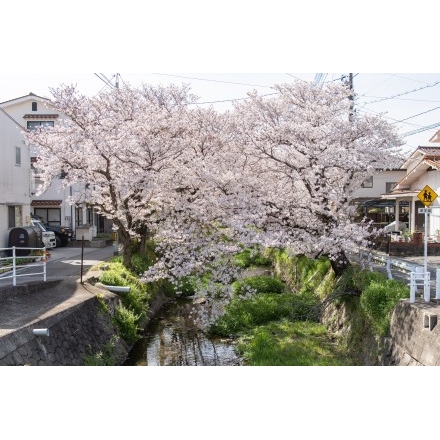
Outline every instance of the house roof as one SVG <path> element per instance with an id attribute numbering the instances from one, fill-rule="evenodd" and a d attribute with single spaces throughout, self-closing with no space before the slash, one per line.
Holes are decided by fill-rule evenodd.
<path id="1" fill-rule="evenodd" d="M 42 207 L 41 206 L 47 207 L 45 206 L 60 206 L 62 202 L 62 200 L 34 200 L 31 202 L 31 206 L 34 207 L 38 206 Z"/>
<path id="2" fill-rule="evenodd" d="M 396 195 L 396 191 L 403 190 L 409 190 L 414 182 L 417 180 L 430 169 L 435 169 L 440 170 L 440 147 L 419 146 L 411 155 L 404 165 L 409 170 L 406 175 L 398 182 L 391 193 Z M 415 161 L 417 163 L 413 165 Z"/>
<path id="3" fill-rule="evenodd" d="M 22 117 L 25 119 L 52 119 L 57 118 L 60 116 L 57 114 L 26 114 Z"/>
<path id="4" fill-rule="evenodd" d="M 46 102 L 50 102 L 49 98 L 42 97 L 31 92 L 27 95 L 26 95 L 9 100 L 1 102 L 0 101 L 0 106 L 7 106 L 18 101 L 25 101 L 31 99 L 36 99 L 41 100 Z"/>

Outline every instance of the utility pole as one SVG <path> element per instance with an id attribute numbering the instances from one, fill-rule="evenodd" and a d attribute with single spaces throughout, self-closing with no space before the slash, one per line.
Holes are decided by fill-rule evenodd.
<path id="1" fill-rule="evenodd" d="M 349 73 L 348 86 L 350 90 L 350 93 L 349 97 L 350 103 L 349 120 L 351 121 L 353 117 L 354 111 L 354 96 L 353 77 L 353 73 Z"/>
<path id="2" fill-rule="evenodd" d="M 119 82 L 120 74 L 118 73 L 114 74 L 110 79 L 105 75 L 102 73 L 95 73 L 95 77 L 96 76 L 108 86 L 111 88 L 114 88 L 119 89 Z M 115 81 L 115 83 L 112 82 L 113 78 Z"/>

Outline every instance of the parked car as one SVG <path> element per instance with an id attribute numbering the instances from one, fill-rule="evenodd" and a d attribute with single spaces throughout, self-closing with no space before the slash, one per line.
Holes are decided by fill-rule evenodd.
<path id="1" fill-rule="evenodd" d="M 38 219 L 32 218 L 31 216 L 31 222 L 32 226 L 39 228 L 41 232 L 43 245 L 48 249 L 56 247 L 56 240 L 55 233 L 51 231 L 47 231 L 44 226 L 42 222 Z"/>
<path id="2" fill-rule="evenodd" d="M 56 247 L 62 247 L 67 246 L 68 242 L 72 239 L 72 230 L 67 226 L 57 226 L 51 225 L 44 221 L 44 219 L 33 214 L 30 216 L 34 219 L 39 220 L 43 224 L 46 231 L 50 231 L 54 232 L 56 241 Z"/>

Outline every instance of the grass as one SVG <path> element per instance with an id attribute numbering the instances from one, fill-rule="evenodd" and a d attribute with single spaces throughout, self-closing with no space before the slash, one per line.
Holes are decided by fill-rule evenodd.
<path id="1" fill-rule="evenodd" d="M 345 355 L 336 342 L 330 339 L 325 326 L 321 324 L 306 321 L 300 322 L 293 322 L 285 320 L 279 320 L 257 327 L 241 337 L 237 347 L 240 354 L 244 359 L 244 364 L 248 366 L 339 366 L 350 365 L 349 359 Z"/>

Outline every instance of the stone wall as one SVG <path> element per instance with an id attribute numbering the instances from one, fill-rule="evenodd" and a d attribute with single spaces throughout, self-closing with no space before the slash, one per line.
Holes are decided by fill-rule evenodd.
<path id="1" fill-rule="evenodd" d="M 129 349 L 128 345 L 116 335 L 116 331 L 111 322 L 111 314 L 104 312 L 101 304 L 95 296 L 38 322 L 38 328 L 49 328 L 49 336 L 38 336 L 33 334 L 35 323 L 6 335 L 1 338 L 0 351 L 0 366 L 18 366 L 22 365 L 41 366 L 76 366 L 85 365 L 85 355 L 93 355 L 111 344 L 112 348 L 112 356 L 116 364 L 123 364 Z M 103 298 L 111 313 L 119 301 L 115 295 L 103 292 Z"/>

